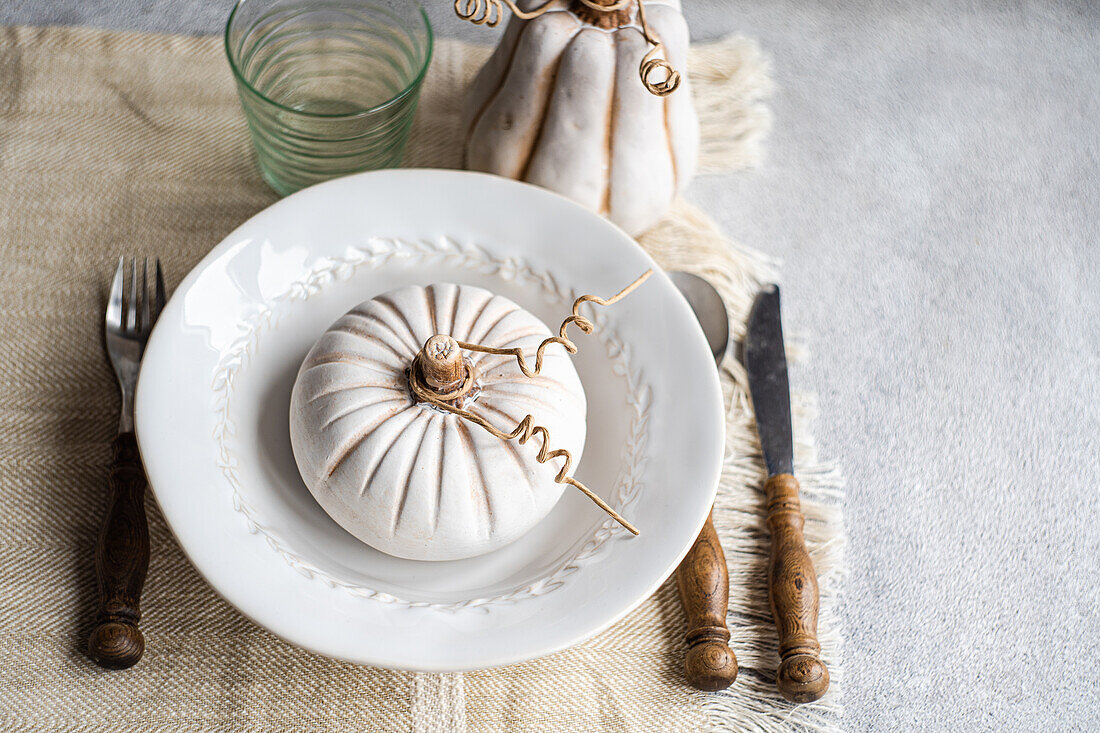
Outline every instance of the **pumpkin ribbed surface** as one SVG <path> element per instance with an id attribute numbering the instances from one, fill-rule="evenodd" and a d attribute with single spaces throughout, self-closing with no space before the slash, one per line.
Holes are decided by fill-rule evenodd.
<path id="1" fill-rule="evenodd" d="M 557 0 L 550 11 L 529 21 L 511 17 L 500 44 L 479 73 L 467 97 L 465 111 L 465 167 L 521 180 L 551 189 L 611 219 L 632 235 L 653 227 L 694 174 L 698 155 L 699 126 L 686 73 L 680 87 L 668 97 L 653 96 L 639 79 L 639 63 L 649 48 L 635 22 L 604 29 L 584 20 L 575 0 Z M 689 33 L 676 1 L 646 3 L 648 23 L 663 43 L 668 62 L 685 73 Z M 525 11 L 542 3 L 520 2 Z M 634 18 L 635 4 L 628 9 Z"/>
<path id="2" fill-rule="evenodd" d="M 412 399 L 405 372 L 426 340 L 436 334 L 448 334 L 459 340 L 500 348 L 521 347 L 531 354 L 550 333 L 543 322 L 508 299 L 469 285 L 436 284 L 400 288 L 367 301 L 345 314 L 320 337 L 303 362 L 293 389 L 290 420 L 294 456 L 306 485 L 326 512 L 349 533 L 383 552 L 412 559 L 441 560 L 480 555 L 515 540 L 545 516 L 561 496 L 563 486 L 554 482 L 560 458 L 541 465 L 535 459 L 542 441 L 538 436 L 523 446 L 494 437 L 480 427 Z M 553 448 L 567 448 L 579 463 L 585 437 L 586 399 L 571 359 L 560 346 L 549 346 L 540 376 L 524 377 L 514 357 L 471 352 L 465 354 L 476 370 L 480 392 L 464 407 L 508 432 L 528 413 L 549 430 Z"/>

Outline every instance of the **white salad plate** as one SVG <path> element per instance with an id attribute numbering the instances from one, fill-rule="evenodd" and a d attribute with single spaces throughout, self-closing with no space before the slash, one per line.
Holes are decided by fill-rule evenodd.
<path id="1" fill-rule="evenodd" d="M 626 234 L 602 218 L 553 193 L 501 178 L 457 171 L 397 170 L 355 175 L 314 186 L 282 200 L 250 219 L 212 250 L 176 289 L 153 331 L 144 358 L 136 398 L 137 437 L 152 490 L 182 548 L 205 579 L 242 613 L 293 644 L 333 657 L 391 668 L 441 672 L 484 668 L 532 659 L 573 645 L 612 625 L 657 589 L 687 552 L 709 512 L 719 479 L 724 441 L 722 395 L 710 350 L 685 300 L 661 271 L 614 307 L 581 306 L 598 327 L 592 336 L 569 330 L 580 351 L 574 359 L 588 399 L 588 438 L 576 474 L 642 531 L 634 538 L 572 487 L 536 528 L 505 548 L 477 558 L 442 563 L 389 557 L 356 540 L 321 510 L 299 476 L 290 446 L 288 409 L 294 377 L 309 347 L 340 315 L 364 300 L 402 285 L 454 282 L 485 287 L 526 307 L 556 331 L 578 294 L 612 295 L 655 264 Z M 536 439 L 521 449 L 538 450 Z"/>

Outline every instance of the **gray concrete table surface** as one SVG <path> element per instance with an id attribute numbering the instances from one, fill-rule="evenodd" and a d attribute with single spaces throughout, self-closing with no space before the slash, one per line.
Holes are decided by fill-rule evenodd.
<path id="1" fill-rule="evenodd" d="M 846 508 L 850 572 L 842 607 L 846 628 L 846 727 L 855 730 L 1100 730 L 1100 317 L 1100 2 L 839 2 L 835 0 L 690 0 L 685 12 L 697 41 L 737 31 L 758 39 L 773 59 L 777 91 L 771 101 L 775 122 L 766 163 L 755 171 L 697 179 L 689 193 L 738 241 L 781 257 L 788 327 L 810 335 L 811 359 L 791 376 L 796 386 L 819 393 L 820 415 L 815 431 L 821 456 L 840 463 L 849 481 Z M 200 34 L 220 32 L 230 3 L 195 0 L 10 0 L 0 6 L 0 23 L 66 24 Z M 428 3 L 437 32 L 492 43 L 498 35 L 455 20 L 448 0 Z"/>

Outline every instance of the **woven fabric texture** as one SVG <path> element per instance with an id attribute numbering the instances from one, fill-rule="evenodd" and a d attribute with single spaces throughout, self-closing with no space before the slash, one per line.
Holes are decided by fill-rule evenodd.
<path id="1" fill-rule="evenodd" d="M 836 599 L 843 572 L 843 533 L 839 512 L 840 478 L 816 461 L 808 430 L 813 400 L 795 394 L 795 428 L 810 546 L 822 586 L 821 637 L 834 689 L 818 704 L 792 707 L 775 695 L 776 642 L 764 591 L 767 538 L 761 515 L 763 474 L 740 366 L 731 363 L 723 379 L 729 402 L 729 446 L 715 517 L 730 565 L 732 645 L 741 663 L 741 677 L 725 694 L 700 694 L 682 683 L 683 617 L 671 582 L 611 630 L 575 648 L 527 664 L 461 675 L 410 674 L 335 662 L 288 645 L 244 618 L 218 596 L 187 562 L 151 497 L 147 502 L 152 554 L 143 601 L 147 653 L 136 668 L 118 673 L 98 669 L 83 653 L 96 599 L 92 551 L 104 508 L 106 469 L 117 419 L 117 389 L 102 348 L 101 321 L 108 280 L 119 253 L 160 256 L 173 284 L 234 227 L 275 200 L 254 167 L 244 122 L 218 40 L 72 29 L 0 27 L 0 478 L 6 509 L 0 521 L 0 727 L 6 730 L 215 731 L 265 730 L 592 731 L 836 729 L 843 681 Z M 761 99 L 769 87 L 766 66 L 754 44 L 742 38 L 695 47 L 690 65 L 702 118 L 704 170 L 727 170 L 755 162 L 769 120 Z M 774 275 L 771 262 L 727 242 L 702 213 L 679 201 L 670 216 L 641 242 L 663 264 L 706 274 L 722 288 L 739 328 L 758 284 Z M 407 156 L 408 165 L 454 167 L 459 160 L 457 111 L 463 89 L 489 50 L 445 40 L 438 45 Z"/>

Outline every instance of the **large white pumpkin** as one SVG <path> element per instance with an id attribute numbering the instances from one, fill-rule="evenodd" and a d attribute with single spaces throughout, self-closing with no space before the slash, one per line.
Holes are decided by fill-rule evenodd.
<path id="1" fill-rule="evenodd" d="M 421 560 L 448 560 L 483 554 L 515 540 L 542 519 L 561 497 L 563 485 L 553 482 L 561 460 L 537 463 L 540 437 L 522 445 L 495 437 L 479 426 L 412 398 L 406 373 L 420 349 L 431 336 L 442 333 L 463 341 L 500 348 L 521 347 L 533 351 L 551 333 L 540 320 L 508 299 L 476 287 L 451 284 L 403 287 L 366 301 L 339 319 L 314 345 L 301 366 L 292 394 L 290 424 L 293 451 L 302 477 L 317 501 L 338 524 L 362 541 L 390 555 Z M 548 347 L 541 375 L 531 379 L 522 374 L 514 357 L 471 352 L 464 354 L 474 368 L 480 391 L 461 406 L 507 432 L 529 413 L 551 434 L 554 448 L 566 448 L 579 463 L 586 434 L 586 398 L 573 364 L 563 348 Z"/>
<path id="2" fill-rule="evenodd" d="M 689 33 L 677 0 L 650 0 L 645 6 L 648 25 L 663 44 L 665 58 L 683 77 L 678 89 L 665 98 L 649 93 L 639 77 L 639 64 L 649 48 L 637 23 L 636 3 L 611 13 L 598 13 L 573 0 L 553 0 L 550 11 L 528 21 L 511 16 L 501 43 L 476 78 L 467 96 L 464 119 L 466 167 L 532 183 L 554 190 L 611 219 L 633 236 L 655 225 L 695 172 L 700 134 L 686 70 Z M 523 11 L 542 5 L 545 0 L 518 2 Z"/>

